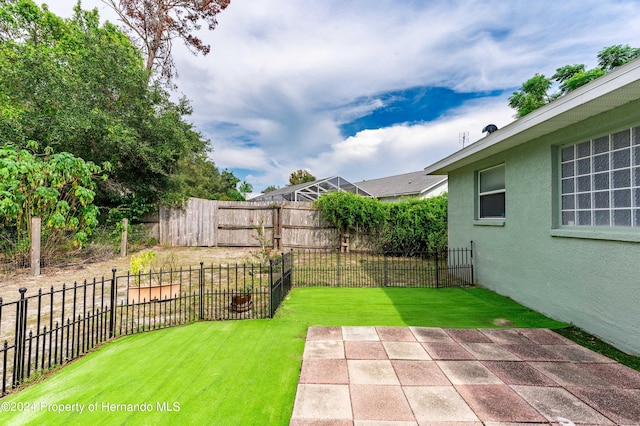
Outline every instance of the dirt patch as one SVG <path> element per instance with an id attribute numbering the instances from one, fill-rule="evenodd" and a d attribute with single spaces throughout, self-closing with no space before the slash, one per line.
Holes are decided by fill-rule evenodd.
<path id="1" fill-rule="evenodd" d="M 63 284 L 71 285 L 75 282 L 92 281 L 95 277 L 98 281 L 102 277 L 108 278 L 112 277 L 112 269 L 116 268 L 116 275 L 125 275 L 129 269 L 131 255 L 126 257 L 115 257 L 109 260 L 92 263 L 85 263 L 59 268 L 50 267 L 43 270 L 41 275 L 36 277 L 30 276 L 27 269 L 17 271 L 9 275 L 0 275 L 0 296 L 4 302 L 14 301 L 20 298 L 19 289 L 23 287 L 27 288 L 27 295 L 33 295 L 40 288 L 47 292 L 52 286 L 56 289 L 62 288 Z M 171 265 L 175 267 L 198 267 L 201 261 L 206 265 L 221 265 L 250 262 L 254 260 L 251 255 L 257 249 L 241 248 L 213 247 L 198 247 L 192 248 L 182 247 L 168 248 L 156 247 L 152 249 L 156 254 L 157 264 Z"/>

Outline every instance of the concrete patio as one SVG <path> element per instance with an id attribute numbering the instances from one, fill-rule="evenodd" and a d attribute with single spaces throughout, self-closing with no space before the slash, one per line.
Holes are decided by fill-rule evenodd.
<path id="1" fill-rule="evenodd" d="M 407 327 L 310 327 L 308 332 L 291 425 L 425 425 L 429 424 L 494 425 L 521 424 L 592 425 L 640 425 L 640 373 L 582 347 L 547 329 L 452 329 Z"/>

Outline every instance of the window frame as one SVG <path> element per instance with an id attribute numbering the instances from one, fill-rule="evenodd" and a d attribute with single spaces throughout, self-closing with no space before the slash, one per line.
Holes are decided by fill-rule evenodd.
<path id="1" fill-rule="evenodd" d="M 557 185 L 558 223 L 563 229 L 636 232 L 640 230 L 640 126 L 631 126 L 577 142 L 558 146 L 558 155 L 557 159 L 558 175 Z"/>
<path id="2" fill-rule="evenodd" d="M 476 176 L 477 191 L 476 192 L 476 202 L 477 206 L 476 213 L 476 219 L 480 221 L 504 221 L 506 218 L 506 167 L 504 162 L 493 166 L 482 169 L 477 171 Z M 498 194 L 504 194 L 503 199 L 503 216 L 482 216 L 482 197 L 485 197 Z M 482 192 L 482 176 L 485 172 L 502 167 L 503 171 L 503 186 L 500 188 Z"/>

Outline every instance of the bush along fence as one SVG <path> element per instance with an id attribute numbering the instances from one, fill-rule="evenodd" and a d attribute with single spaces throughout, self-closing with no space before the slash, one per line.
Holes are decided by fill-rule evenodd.
<path id="1" fill-rule="evenodd" d="M 36 295 L 29 295 L 26 288 L 20 289 L 20 299 L 5 304 L 0 298 L 0 366 L 2 396 L 31 378 L 70 361 L 113 338 L 203 320 L 219 320 L 272 318 L 292 286 L 393 287 L 447 287 L 473 284 L 473 248 L 450 249 L 409 258 L 384 254 L 311 250 L 285 253 L 271 260 L 268 265 L 245 264 L 208 266 L 201 263 L 199 267 L 117 276 L 115 269 L 111 277 L 46 291 L 39 290 Z"/>

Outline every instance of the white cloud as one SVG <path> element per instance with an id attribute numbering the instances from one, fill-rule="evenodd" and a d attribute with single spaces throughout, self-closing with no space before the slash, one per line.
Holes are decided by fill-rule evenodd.
<path id="1" fill-rule="evenodd" d="M 527 3 L 526 9 L 513 2 L 421 2 L 403 3 L 379 1 L 355 2 L 259 2 L 235 1 L 219 18 L 220 25 L 211 38 L 215 49 L 208 58 L 185 56 L 181 59 L 189 71 L 181 70 L 180 86 L 194 102 L 197 123 L 207 123 L 207 117 L 233 122 L 256 134 L 255 140 L 270 157 L 252 174 L 257 187 L 285 183 L 289 172 L 306 167 L 318 177 L 338 174 L 354 179 L 400 173 L 422 168 L 430 162 L 420 158 L 436 160 L 458 143 L 458 133 L 475 126 L 479 132 L 492 114 L 448 116 L 436 122 L 410 126 L 398 125 L 389 128 L 364 131 L 346 140 L 339 136 L 338 125 L 382 105 L 376 94 L 416 86 L 441 85 L 464 91 L 515 88 L 536 72 L 552 73 L 555 67 L 568 63 L 594 61 L 595 55 L 604 45 L 637 41 L 640 26 L 628 26 L 640 14 L 631 12 L 639 6 L 628 3 L 582 2 L 580 8 L 571 2 L 558 3 L 554 1 Z M 512 113 L 503 96 L 500 115 L 510 121 Z M 493 106 L 482 105 L 478 110 L 491 111 L 495 102 L 484 99 Z M 364 103 L 354 103 L 357 98 L 367 99 Z M 276 157 L 280 167 L 272 166 Z"/>
<path id="2" fill-rule="evenodd" d="M 346 139 L 341 136 L 339 126 L 383 106 L 382 94 L 413 87 L 442 86 L 461 92 L 488 91 L 512 91 L 536 72 L 551 75 L 558 66 L 576 63 L 596 64 L 596 52 L 611 44 L 636 44 L 640 37 L 640 3 L 634 0 L 609 1 L 594 0 L 572 1 L 542 0 L 534 2 L 494 0 L 459 1 L 335 0 L 310 1 L 290 0 L 235 0 L 218 16 L 219 26 L 212 32 L 202 31 L 199 36 L 212 45 L 211 55 L 194 57 L 176 40 L 173 48 L 179 73 L 178 87 L 192 102 L 194 109 L 193 122 L 212 141 L 214 162 L 221 168 L 239 168 L 253 170 L 246 178 L 257 190 L 269 185 L 284 185 L 292 171 L 305 167 L 318 177 L 336 175 L 355 180 L 391 175 L 420 169 L 461 147 L 458 143 L 458 134 L 468 129 L 472 140 L 479 138 L 482 127 L 492 121 L 501 126 L 510 121 L 513 113 L 507 106 L 506 96 L 480 99 L 443 114 L 437 121 L 409 125 L 400 123 L 386 128 L 366 130 Z M 70 0 L 48 0 L 56 13 L 72 8 Z M 99 0 L 83 0 L 84 8 L 99 6 L 102 15 L 113 16 Z"/>
<path id="3" fill-rule="evenodd" d="M 319 177 L 323 176 L 340 175 L 349 180 L 356 181 L 421 170 L 430 164 L 462 148 L 461 135 L 468 132 L 467 144 L 483 137 L 482 130 L 486 125 L 492 123 L 501 128 L 512 121 L 512 111 L 505 106 L 506 98 L 492 98 L 471 101 L 466 104 L 435 121 L 412 125 L 402 124 L 380 129 L 362 131 L 353 136 L 332 145 L 330 150 L 308 160 L 312 173 Z"/>

